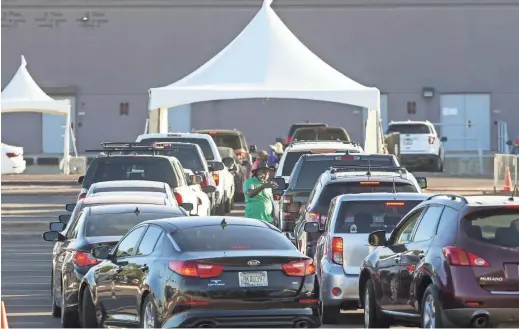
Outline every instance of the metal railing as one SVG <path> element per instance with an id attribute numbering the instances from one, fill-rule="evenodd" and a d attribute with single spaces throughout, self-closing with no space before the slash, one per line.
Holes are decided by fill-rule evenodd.
<path id="1" fill-rule="evenodd" d="M 518 181 L 518 164 L 519 156 L 512 154 L 494 154 L 494 170 L 493 181 L 494 192 L 504 191 L 505 186 L 512 189 L 517 185 Z M 506 186 L 507 175 L 510 175 L 510 186 Z"/>

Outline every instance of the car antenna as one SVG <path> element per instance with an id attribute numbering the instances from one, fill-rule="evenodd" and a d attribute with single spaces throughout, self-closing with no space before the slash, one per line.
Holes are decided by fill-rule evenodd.
<path id="1" fill-rule="evenodd" d="M 395 178 L 394 176 L 392 181 L 393 187 L 393 191 L 391 192 L 395 194 L 396 192 L 397 194 L 396 189 Z"/>
<path id="2" fill-rule="evenodd" d="M 517 183 L 514 187 L 514 189 L 512 193 L 512 194 L 508 200 L 510 201 L 514 201 L 515 192 L 517 191 Z"/>
<path id="3" fill-rule="evenodd" d="M 366 174 L 367 176 L 371 176 L 371 173 L 370 160 L 368 160 L 368 170 Z"/>
<path id="4" fill-rule="evenodd" d="M 225 219 L 226 218 L 223 218 L 220 224 L 223 230 L 224 229 L 226 229 L 224 228 L 228 225 Z"/>
<path id="5" fill-rule="evenodd" d="M 140 211 L 138 207 L 137 206 L 134 212 L 134 213 L 137 217 L 140 213 Z"/>

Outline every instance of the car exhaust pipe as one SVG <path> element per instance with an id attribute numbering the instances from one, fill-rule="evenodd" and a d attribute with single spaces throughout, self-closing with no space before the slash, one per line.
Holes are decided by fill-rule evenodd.
<path id="1" fill-rule="evenodd" d="M 215 328 L 215 326 L 211 323 L 202 323 L 198 325 L 198 328 Z"/>
<path id="2" fill-rule="evenodd" d="M 471 323 L 471 327 L 478 328 L 485 328 L 489 327 L 490 323 L 490 318 L 488 313 L 484 312 L 477 312 L 473 315 Z"/>
<path id="3" fill-rule="evenodd" d="M 294 328 L 308 328 L 310 327 L 310 323 L 306 320 L 298 320 L 300 321 L 296 321 L 294 325 Z"/>

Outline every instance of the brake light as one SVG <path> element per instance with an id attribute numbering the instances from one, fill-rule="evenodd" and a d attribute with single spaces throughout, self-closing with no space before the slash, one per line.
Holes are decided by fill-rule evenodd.
<path id="1" fill-rule="evenodd" d="M 178 205 L 182 204 L 183 203 L 183 199 L 181 195 L 178 192 L 174 192 L 174 195 Z"/>
<path id="2" fill-rule="evenodd" d="M 85 198 L 87 194 L 85 193 L 81 193 L 78 197 L 78 201 Z"/>
<path id="3" fill-rule="evenodd" d="M 343 156 L 339 157 L 336 157 L 337 160 L 355 160 L 355 157 L 353 156 Z"/>
<path id="4" fill-rule="evenodd" d="M 281 196 L 276 194 L 273 195 L 274 200 L 279 201 L 281 198 Z"/>
<path id="5" fill-rule="evenodd" d="M 287 276 L 296 276 L 301 277 L 303 276 L 315 274 L 316 270 L 315 266 L 312 259 L 306 259 L 308 260 L 296 261 L 295 261 L 285 264 L 282 265 L 283 270 Z"/>
<path id="6" fill-rule="evenodd" d="M 336 150 L 330 149 L 315 149 L 311 150 L 311 153 L 336 153 Z"/>
<path id="7" fill-rule="evenodd" d="M 358 183 L 361 185 L 378 185 L 381 183 L 378 181 L 363 181 Z"/>
<path id="8" fill-rule="evenodd" d="M 16 153 L 8 152 L 10 153 L 6 153 L 6 155 L 9 159 L 10 158 L 16 157 L 20 154 Z"/>
<path id="9" fill-rule="evenodd" d="M 313 212 L 310 212 L 306 214 L 306 218 L 305 218 L 307 222 L 319 222 L 322 224 L 326 223 L 327 217 L 328 216 Z"/>
<path id="10" fill-rule="evenodd" d="M 400 207 L 405 205 L 405 203 L 403 202 L 387 202 L 384 204 L 388 207 Z"/>
<path id="11" fill-rule="evenodd" d="M 215 182 L 216 186 L 219 186 L 219 173 L 215 172 L 213 172 L 213 178 Z"/>
<path id="12" fill-rule="evenodd" d="M 201 184 L 200 184 L 202 188 L 205 187 L 209 186 L 208 185 L 208 181 L 206 176 L 204 175 L 202 175 L 202 180 Z"/>
<path id="13" fill-rule="evenodd" d="M 202 263 L 193 262 L 173 261 L 169 261 L 169 269 L 178 274 L 182 276 L 190 277 L 209 278 L 216 277 L 220 276 L 223 271 L 224 267 L 219 265 L 208 264 Z"/>
<path id="14" fill-rule="evenodd" d="M 332 241 L 332 262 L 336 264 L 342 265 L 343 263 L 343 239 L 340 237 L 334 237 Z"/>
<path id="15" fill-rule="evenodd" d="M 293 201 L 293 196 L 291 195 L 283 195 L 283 203 L 288 204 L 288 203 L 292 203 Z"/>
<path id="16" fill-rule="evenodd" d="M 429 136 L 429 144 L 433 144 L 436 138 L 435 136 Z"/>
<path id="17" fill-rule="evenodd" d="M 445 257 L 450 265 L 455 266 L 460 266 L 483 267 L 488 267 L 489 263 L 484 259 L 476 255 L 466 251 L 460 248 L 453 247 L 451 246 L 447 246 L 442 249 Z"/>
<path id="18" fill-rule="evenodd" d="M 209 131 L 208 134 L 211 135 L 215 135 L 220 133 L 217 131 Z"/>
<path id="19" fill-rule="evenodd" d="M 92 266 L 97 264 L 101 262 L 98 260 L 89 253 L 78 251 L 76 251 L 74 255 L 74 264 L 75 264 L 80 267 L 88 266 Z"/>

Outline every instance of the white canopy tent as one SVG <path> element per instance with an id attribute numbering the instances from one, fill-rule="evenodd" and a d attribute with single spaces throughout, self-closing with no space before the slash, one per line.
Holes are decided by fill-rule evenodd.
<path id="1" fill-rule="evenodd" d="M 205 64 L 184 78 L 170 85 L 158 88 L 151 88 L 149 92 L 150 132 L 167 132 L 167 109 L 173 107 L 198 102 L 214 100 L 256 98 L 281 98 L 319 100 L 353 105 L 366 108 L 370 111 L 367 116 L 365 150 L 371 152 L 380 152 L 382 147 L 380 120 L 380 93 L 378 89 L 364 86 L 347 77 L 327 64 L 305 46 L 284 24 L 271 7 L 272 0 L 264 0 L 262 8 L 240 34 L 226 47 Z"/>
<path id="2" fill-rule="evenodd" d="M 1 94 L 1 114 L 10 113 L 33 112 L 66 116 L 66 124 L 64 136 L 64 161 L 63 169 L 65 174 L 70 174 L 69 167 L 70 156 L 69 152 L 70 146 L 70 100 L 54 100 L 43 91 L 36 83 L 26 68 L 27 62 L 22 54 L 21 60 L 21 64 L 19 68 L 11 81 L 4 89 Z"/>

